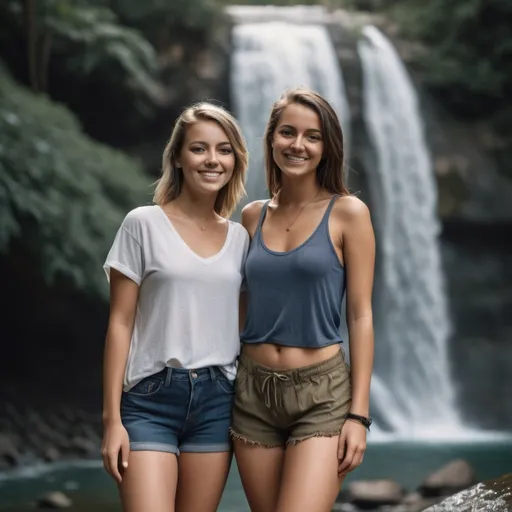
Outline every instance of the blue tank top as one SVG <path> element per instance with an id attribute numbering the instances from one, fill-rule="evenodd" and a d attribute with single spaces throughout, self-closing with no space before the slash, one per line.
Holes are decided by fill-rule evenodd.
<path id="1" fill-rule="evenodd" d="M 273 343 L 286 346 L 308 348 L 318 348 L 342 342 L 340 335 L 341 304 L 345 290 L 345 273 L 331 240 L 328 227 L 329 216 L 335 200 L 339 196 L 333 196 L 320 223 L 310 237 L 298 247 L 286 252 L 275 252 L 266 247 L 262 237 L 261 230 L 266 214 L 269 201 L 264 204 L 245 264 L 245 276 L 248 295 L 248 302 L 246 320 L 241 339 L 244 343 Z"/>

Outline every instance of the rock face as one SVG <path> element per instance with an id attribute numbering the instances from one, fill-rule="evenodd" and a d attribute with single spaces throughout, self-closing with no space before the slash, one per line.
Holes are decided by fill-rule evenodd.
<path id="1" fill-rule="evenodd" d="M 512 364 L 512 353 L 510 312 L 512 308 L 512 238 L 509 233 L 512 229 L 512 225 L 492 225 L 469 223 L 451 223 L 445 220 L 441 241 L 449 302 L 454 329 L 453 336 L 450 344 L 453 381 L 458 383 L 458 404 L 465 418 L 472 423 L 488 429 L 506 428 L 512 421 L 512 412 L 508 390 L 512 388 L 512 374 L 509 370 Z"/>
<path id="2" fill-rule="evenodd" d="M 512 508 L 512 474 L 508 474 L 496 479 L 483 482 L 474 486 L 451 497 L 432 507 L 426 509 L 425 512 L 434 512 L 471 511 L 502 512 L 509 512 Z"/>
<path id="3" fill-rule="evenodd" d="M 52 462 L 81 459 L 99 459 L 102 433 L 101 411 L 89 413 L 74 407 L 64 407 L 46 402 L 40 402 L 37 414 L 32 404 L 20 405 L 15 406 L 7 401 L 4 408 L 0 408 L 0 471 L 9 469 L 22 465 L 28 465 L 40 461 Z"/>
<path id="4" fill-rule="evenodd" d="M 434 156 L 433 163 L 439 189 L 439 214 L 445 219 L 479 223 L 512 222 L 512 204 L 510 200 L 512 193 L 512 180 L 506 177 L 498 162 L 492 157 L 493 137 L 489 128 L 481 124 L 462 123 L 455 119 L 430 97 L 427 92 L 422 90 L 420 85 L 426 136 Z"/>

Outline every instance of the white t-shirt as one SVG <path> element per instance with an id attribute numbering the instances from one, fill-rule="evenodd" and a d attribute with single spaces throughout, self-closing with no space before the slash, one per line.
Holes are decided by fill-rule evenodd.
<path id="1" fill-rule="evenodd" d="M 163 210 L 157 205 L 136 208 L 127 215 L 118 231 L 104 266 L 108 279 L 112 267 L 130 278 L 140 286 L 136 315 L 124 381 L 124 389 L 128 390 L 145 377 L 160 371 L 168 366 L 191 369 L 219 365 L 228 378 L 234 378 L 236 373 L 235 361 L 240 348 L 239 329 L 239 297 L 242 279 L 243 267 L 249 244 L 249 234 L 240 224 L 229 221 L 226 240 L 220 252 L 208 258 L 202 258 L 193 251 L 180 236 Z"/>

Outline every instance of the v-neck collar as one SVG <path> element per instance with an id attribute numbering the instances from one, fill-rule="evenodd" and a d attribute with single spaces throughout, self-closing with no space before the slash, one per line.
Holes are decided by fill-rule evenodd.
<path id="1" fill-rule="evenodd" d="M 227 220 L 228 223 L 226 237 L 223 245 L 219 251 L 211 256 L 205 258 L 201 256 L 196 252 L 187 244 L 178 231 L 170 219 L 161 206 L 155 204 L 155 206 L 160 212 L 166 222 L 168 227 L 188 252 L 196 259 L 201 262 L 205 264 L 210 264 L 218 260 L 226 251 L 229 245 L 231 238 L 232 230 L 231 221 Z"/>

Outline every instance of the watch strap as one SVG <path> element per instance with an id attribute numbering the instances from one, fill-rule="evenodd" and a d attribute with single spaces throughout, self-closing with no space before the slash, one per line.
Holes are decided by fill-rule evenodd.
<path id="1" fill-rule="evenodd" d="M 370 427 L 372 423 L 372 418 L 359 415 L 352 413 L 348 412 L 347 419 L 353 420 L 358 422 L 362 424 L 367 430 L 370 430 Z"/>

